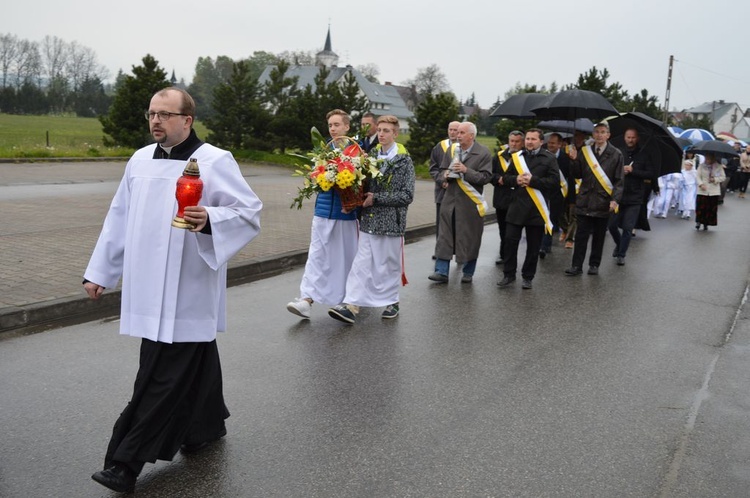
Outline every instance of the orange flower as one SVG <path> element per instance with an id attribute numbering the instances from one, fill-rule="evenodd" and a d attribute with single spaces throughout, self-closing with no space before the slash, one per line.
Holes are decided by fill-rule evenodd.
<path id="1" fill-rule="evenodd" d="M 315 168 L 310 174 L 310 178 L 315 178 L 319 175 L 324 174 L 326 169 L 324 165 L 320 165 Z"/>
<path id="2" fill-rule="evenodd" d="M 338 173 L 343 171 L 346 170 L 353 173 L 355 169 L 354 165 L 349 161 L 345 161 L 337 158 L 334 162 L 336 164 Z"/>
<path id="3" fill-rule="evenodd" d="M 353 143 L 345 148 L 343 152 L 344 155 L 350 157 L 354 157 L 362 155 L 364 153 L 361 149 L 357 143 Z"/>

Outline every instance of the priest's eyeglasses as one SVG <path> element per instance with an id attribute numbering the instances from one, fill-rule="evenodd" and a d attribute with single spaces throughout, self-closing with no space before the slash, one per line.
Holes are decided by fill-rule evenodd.
<path id="1" fill-rule="evenodd" d="M 156 112 L 150 111 L 146 111 L 144 115 L 147 121 L 151 121 L 156 116 L 158 116 L 159 120 L 163 122 L 163 121 L 167 121 L 173 116 L 187 116 L 187 114 L 182 113 L 178 113 L 163 111 Z"/>

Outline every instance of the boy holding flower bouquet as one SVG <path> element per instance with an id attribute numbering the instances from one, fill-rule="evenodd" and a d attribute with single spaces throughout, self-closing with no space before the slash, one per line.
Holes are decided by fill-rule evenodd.
<path id="1" fill-rule="evenodd" d="M 370 179 L 362 208 L 358 249 L 346 281 L 346 294 L 339 305 L 329 309 L 328 313 L 333 318 L 350 324 L 354 324 L 360 306 L 373 307 L 386 306 L 381 316 L 384 320 L 397 317 L 399 313 L 399 286 L 407 283 L 403 271 L 403 237 L 406 227 L 406 218 L 408 206 L 413 200 L 415 184 L 415 174 L 412 160 L 404 146 L 395 142 L 399 129 L 399 120 L 394 116 L 385 115 L 377 119 L 378 144 L 372 153 L 377 155 L 380 174 Z"/>

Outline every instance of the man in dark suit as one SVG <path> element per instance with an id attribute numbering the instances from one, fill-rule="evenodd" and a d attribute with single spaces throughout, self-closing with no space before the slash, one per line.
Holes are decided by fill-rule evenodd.
<path id="1" fill-rule="evenodd" d="M 376 118 L 374 114 L 370 112 L 366 112 L 362 116 L 360 123 L 361 124 L 360 129 L 364 135 L 361 141 L 360 145 L 365 152 L 368 153 L 378 144 L 378 140 Z"/>
<path id="2" fill-rule="evenodd" d="M 503 185 L 502 181 L 502 177 L 510 167 L 512 163 L 511 155 L 516 152 L 522 150 L 524 142 L 524 135 L 521 131 L 515 130 L 509 133 L 507 147 L 493 156 L 492 169 L 492 178 L 490 182 L 494 186 L 493 197 L 493 205 L 496 211 L 497 221 L 501 243 L 498 257 L 495 262 L 496 266 L 504 263 L 505 253 L 506 214 L 514 193 L 515 185 Z"/>
<path id="3" fill-rule="evenodd" d="M 594 126 L 593 136 L 594 142 L 593 146 L 586 145 L 579 150 L 571 150 L 571 177 L 583 179 L 576 200 L 576 212 L 577 226 L 572 263 L 571 267 L 565 270 L 565 275 L 574 276 L 582 274 L 582 268 L 586 255 L 589 238 L 592 238 L 588 275 L 598 275 L 610 213 L 615 212 L 622 197 L 623 156 L 621 152 L 608 141 L 610 136 L 609 126 L 605 121 Z"/>
<path id="4" fill-rule="evenodd" d="M 620 149 L 624 157 L 623 176 L 623 192 L 618 211 L 610 216 L 608 229 L 615 243 L 615 249 L 612 256 L 617 258 L 617 265 L 621 266 L 625 264 L 625 258 L 633 230 L 638 220 L 645 193 L 651 189 L 651 184 L 644 181 L 651 180 L 655 175 L 655 167 L 652 161 L 640 145 L 638 132 L 634 127 L 626 130 L 623 138 L 626 146 Z"/>
<path id="5" fill-rule="evenodd" d="M 559 181 L 559 187 L 552 190 L 549 195 L 549 204 L 550 216 L 553 226 L 552 234 L 544 233 L 539 256 L 542 260 L 551 252 L 552 248 L 553 235 L 558 232 L 564 212 L 565 208 L 566 199 L 569 192 L 570 184 L 568 180 L 569 174 L 569 159 L 562 148 L 563 144 L 563 137 L 558 133 L 553 133 L 548 136 L 546 146 L 547 150 L 554 156 L 557 162 L 560 176 Z"/>
<path id="6" fill-rule="evenodd" d="M 531 289 L 536 270 L 542 238 L 544 231 L 552 229 L 546 198 L 553 189 L 559 190 L 559 172 L 556 160 L 550 152 L 542 148 L 543 132 L 537 128 L 532 128 L 526 132 L 523 151 L 515 153 L 512 157 L 513 165 L 503 177 L 503 184 L 517 186 L 506 216 L 506 246 L 503 281 L 498 282 L 498 286 L 505 287 L 511 284 L 516 278 L 518 248 L 523 230 L 525 230 L 527 245 L 526 255 L 521 272 L 523 281 L 522 289 Z"/>

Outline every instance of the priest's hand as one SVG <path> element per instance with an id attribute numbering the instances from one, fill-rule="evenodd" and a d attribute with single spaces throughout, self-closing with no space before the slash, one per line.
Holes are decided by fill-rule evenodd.
<path id="1" fill-rule="evenodd" d="M 97 300 L 102 294 L 105 288 L 99 285 L 89 281 L 84 284 L 84 289 L 88 295 L 92 300 Z"/>
<path id="2" fill-rule="evenodd" d="M 184 208 L 184 218 L 186 221 L 196 226 L 189 231 L 193 232 L 198 232 L 202 230 L 206 225 L 208 218 L 208 213 L 204 206 L 189 206 Z"/>
<path id="3" fill-rule="evenodd" d="M 374 194 L 371 192 L 367 192 L 369 193 L 366 193 L 364 198 L 363 205 L 364 208 L 372 206 L 374 203 Z"/>

